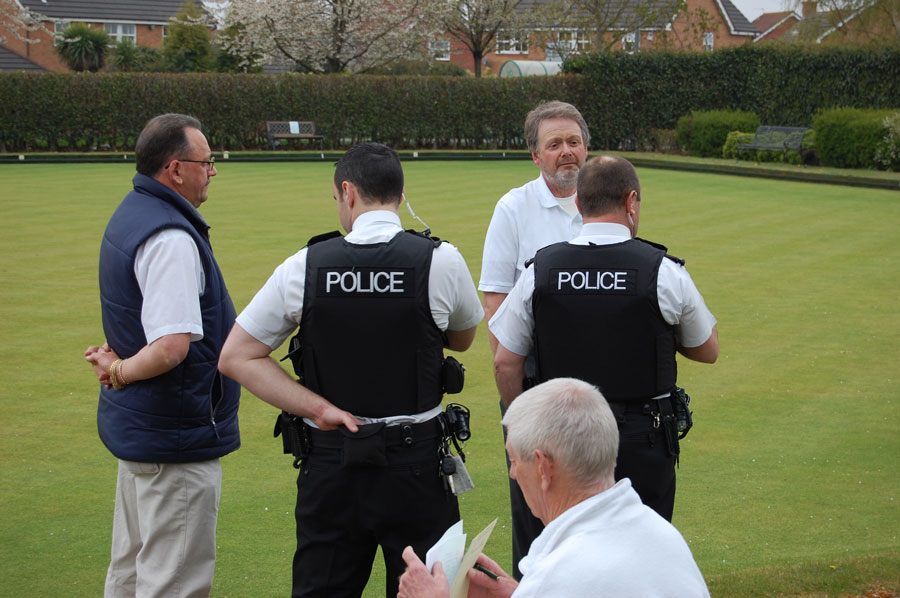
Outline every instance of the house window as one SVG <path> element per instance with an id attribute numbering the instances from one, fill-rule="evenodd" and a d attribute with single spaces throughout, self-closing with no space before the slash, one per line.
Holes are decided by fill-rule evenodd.
<path id="1" fill-rule="evenodd" d="M 560 62 L 575 54 L 588 52 L 591 47 L 591 41 L 586 32 L 573 30 L 556 31 L 556 39 L 548 43 L 546 47 L 546 56 L 545 60 L 553 62 Z"/>
<path id="2" fill-rule="evenodd" d="M 654 32 L 652 31 L 648 31 L 646 37 L 647 37 L 647 41 L 653 41 L 654 39 Z"/>
<path id="3" fill-rule="evenodd" d="M 54 21 L 54 34 L 61 35 L 64 31 L 70 27 L 72 23 L 68 21 Z"/>
<path id="4" fill-rule="evenodd" d="M 132 24 L 112 23 L 107 23 L 103 26 L 113 42 L 116 43 L 127 39 L 136 44 L 136 25 Z"/>
<path id="5" fill-rule="evenodd" d="M 434 40 L 429 42 L 429 50 L 433 58 L 438 61 L 450 61 L 450 40 Z"/>
<path id="6" fill-rule="evenodd" d="M 715 36 L 713 32 L 704 32 L 703 37 L 703 47 L 704 51 L 713 51 L 714 45 Z"/>
<path id="7" fill-rule="evenodd" d="M 496 45 L 498 54 L 528 54 L 528 44 L 527 39 L 520 39 L 516 34 L 500 31 L 497 35 Z"/>
<path id="8" fill-rule="evenodd" d="M 640 41 L 640 37 L 639 32 L 636 31 L 625 34 L 622 39 L 622 47 L 625 52 L 629 53 L 633 53 L 639 51 Z"/>

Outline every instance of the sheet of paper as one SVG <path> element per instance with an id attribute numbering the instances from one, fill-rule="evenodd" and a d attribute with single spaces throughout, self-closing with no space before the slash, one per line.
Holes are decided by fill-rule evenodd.
<path id="1" fill-rule="evenodd" d="M 448 574 L 448 579 L 454 580 L 451 589 L 450 598 L 466 598 L 468 593 L 469 585 L 469 580 L 467 574 L 468 570 L 474 565 L 478 557 L 483 551 L 485 545 L 491 534 L 493 529 L 497 522 L 496 518 L 474 538 L 471 543 L 469 549 L 462 558 L 457 574 L 452 578 Z"/>
<path id="2" fill-rule="evenodd" d="M 291 134 L 299 134 L 299 122 L 297 121 L 289 121 L 289 129 Z"/>
<path id="3" fill-rule="evenodd" d="M 440 561 L 448 580 L 453 581 L 456 576 L 465 551 L 466 536 L 463 532 L 463 522 L 459 521 L 448 529 L 438 541 L 426 552 L 425 567 L 431 572 L 435 562 Z"/>

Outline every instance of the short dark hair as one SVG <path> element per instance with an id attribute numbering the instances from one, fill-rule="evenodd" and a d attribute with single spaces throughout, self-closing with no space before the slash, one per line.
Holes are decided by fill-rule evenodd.
<path id="1" fill-rule="evenodd" d="M 399 158 L 395 151 L 388 146 L 378 143 L 369 142 L 357 145 L 346 152 L 337 163 L 334 176 L 334 184 L 340 193 L 341 182 L 347 181 L 352 183 L 360 190 L 364 202 L 387 203 L 400 202 L 404 186 L 404 177 Z"/>
<path id="2" fill-rule="evenodd" d="M 585 148 L 590 146 L 590 133 L 587 125 L 583 117 L 576 107 L 568 103 L 557 101 L 548 102 L 542 102 L 529 112 L 525 121 L 524 128 L 525 140 L 530 151 L 537 152 L 539 126 L 544 120 L 552 118 L 565 118 L 575 121 L 579 126 Z"/>
<path id="3" fill-rule="evenodd" d="M 184 154 L 190 150 L 190 144 L 184 129 L 189 128 L 201 129 L 201 124 L 199 120 L 191 116 L 173 113 L 157 115 L 147 123 L 139 135 L 135 148 L 137 172 L 153 178 L 163 166 L 178 154 Z"/>
<path id="4" fill-rule="evenodd" d="M 626 159 L 615 156 L 598 156 L 587 162 L 579 171 L 577 181 L 577 195 L 582 214 L 586 216 L 595 216 L 608 213 L 623 205 L 631 191 L 636 191 L 640 200 L 640 183 L 634 166 Z"/>

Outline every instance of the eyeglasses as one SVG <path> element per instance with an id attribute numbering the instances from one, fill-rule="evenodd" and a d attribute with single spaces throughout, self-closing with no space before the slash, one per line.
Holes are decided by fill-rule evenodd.
<path id="1" fill-rule="evenodd" d="M 203 160 L 178 159 L 175 159 L 181 162 L 186 162 L 202 164 L 208 171 L 215 167 L 215 158 L 211 156 L 210 160 L 203 161 Z M 171 163 L 171 162 L 164 167 L 167 169 Z"/>

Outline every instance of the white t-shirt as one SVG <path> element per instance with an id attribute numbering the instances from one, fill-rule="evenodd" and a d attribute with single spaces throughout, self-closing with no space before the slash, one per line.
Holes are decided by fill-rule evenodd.
<path id="1" fill-rule="evenodd" d="M 282 344 L 300 324 L 303 308 L 307 249 L 303 248 L 278 266 L 266 283 L 237 318 L 237 323 L 249 334 L 274 350 Z M 478 324 L 483 318 L 483 309 L 472 279 L 464 260 L 457 248 L 448 243 L 442 243 L 433 253 L 428 285 L 429 304 L 435 324 L 442 330 L 466 330 Z M 357 244 L 386 243 L 403 230 L 398 216 L 390 211 L 376 210 L 364 213 L 357 218 L 350 233 L 344 237 L 347 242 Z M 435 411 L 396 418 L 376 418 L 366 421 L 423 421 L 435 416 L 440 410 L 439 405 Z"/>
<path id="2" fill-rule="evenodd" d="M 513 598 L 543 598 L 554 597 L 577 598 L 611 597 L 620 598 L 708 598 L 709 592 L 687 544 L 677 529 L 642 502 L 626 477 L 609 489 L 574 505 L 548 524 L 532 544 L 527 555 L 520 562 L 522 581 L 513 594 Z"/>
<path id="3" fill-rule="evenodd" d="M 134 263 L 134 272 L 143 296 L 141 318 L 147 345 L 163 336 L 182 333 L 190 333 L 192 343 L 203 338 L 202 318 L 199 298 L 204 292 L 205 278 L 197 246 L 188 232 L 178 228 L 167 228 L 150 236 L 137 250 Z"/>
<path id="4" fill-rule="evenodd" d="M 510 190 L 497 202 L 485 239 L 481 276 L 478 289 L 485 292 L 509 293 L 524 270 L 524 262 L 534 257 L 537 250 L 553 243 L 566 241 L 577 235 L 582 225 L 582 216 L 576 211 L 569 213 L 551 192 L 542 175 L 521 187 Z"/>
<path id="5" fill-rule="evenodd" d="M 695 347 L 701 345 L 709 338 L 716 321 L 685 268 L 669 259 L 663 259 L 660 265 L 657 281 L 657 292 L 659 307 L 665 321 L 674 327 L 679 344 L 684 347 Z M 489 322 L 490 330 L 507 350 L 520 355 L 528 355 L 532 349 L 534 324 L 532 301 L 534 289 L 534 267 L 528 267 Z M 631 238 L 630 230 L 623 225 L 611 223 L 586 223 L 580 234 L 569 242 L 576 245 L 603 245 L 623 242 Z"/>

